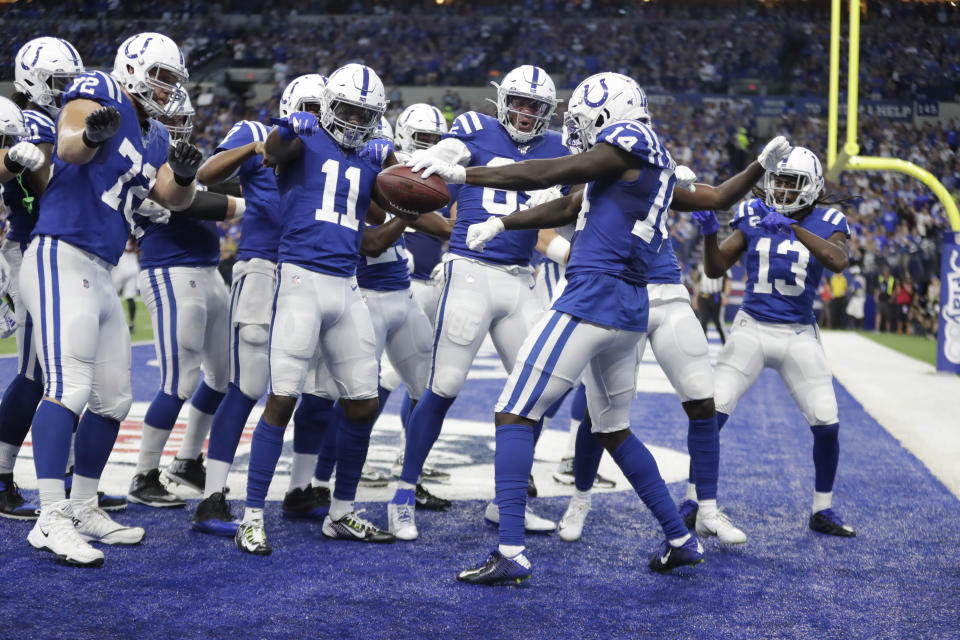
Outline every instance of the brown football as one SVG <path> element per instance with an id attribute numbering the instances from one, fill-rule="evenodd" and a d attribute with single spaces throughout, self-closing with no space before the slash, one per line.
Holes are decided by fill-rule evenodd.
<path id="1" fill-rule="evenodd" d="M 377 186 L 386 200 L 398 209 L 411 214 L 421 214 L 435 211 L 446 205 L 450 199 L 449 189 L 440 176 L 434 175 L 424 180 L 419 173 L 413 173 L 409 167 L 399 164 L 390 167 L 382 171 L 377 178 Z"/>

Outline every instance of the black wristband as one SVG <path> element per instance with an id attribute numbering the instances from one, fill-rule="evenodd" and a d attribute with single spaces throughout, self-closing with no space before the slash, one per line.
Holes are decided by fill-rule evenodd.
<path id="1" fill-rule="evenodd" d="M 25 170 L 25 166 L 17 162 L 9 157 L 9 151 L 4 157 L 4 165 L 7 170 L 16 175 L 19 175 Z"/>
<path id="2" fill-rule="evenodd" d="M 94 149 L 99 148 L 106 141 L 94 142 L 89 138 L 86 129 L 82 133 L 82 140 L 83 144 L 89 148 Z"/>
<path id="3" fill-rule="evenodd" d="M 189 186 L 195 180 L 195 175 L 187 177 L 181 176 L 175 173 L 174 174 L 174 178 L 177 184 L 184 187 Z"/>

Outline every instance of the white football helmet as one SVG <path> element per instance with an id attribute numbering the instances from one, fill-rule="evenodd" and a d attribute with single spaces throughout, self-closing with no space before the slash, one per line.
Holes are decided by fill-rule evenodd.
<path id="1" fill-rule="evenodd" d="M 327 80 L 325 76 L 318 74 L 305 74 L 296 78 L 287 85 L 282 94 L 279 106 L 279 113 L 282 118 L 286 118 L 296 111 L 308 111 L 320 116 L 324 90 Z"/>
<path id="2" fill-rule="evenodd" d="M 573 90 L 564 119 L 563 143 L 574 153 L 588 150 L 596 144 L 596 136 L 604 127 L 613 122 L 621 120 L 637 120 L 649 124 L 650 120 L 645 93 L 633 79 L 621 74 L 605 72 L 588 77 Z"/>
<path id="3" fill-rule="evenodd" d="M 15 86 L 16 90 L 28 95 L 31 101 L 41 107 L 50 115 L 55 117 L 60 110 L 60 97 L 75 76 L 84 72 L 84 67 L 80 56 L 76 49 L 66 40 L 52 37 L 40 37 L 31 40 L 21 47 L 15 59 Z"/>
<path id="4" fill-rule="evenodd" d="M 178 112 L 170 116 L 165 116 L 159 119 L 166 127 L 169 133 L 171 146 L 181 141 L 189 141 L 194 127 L 193 122 L 196 112 L 193 107 L 188 93 L 184 92 L 185 96 Z"/>
<path id="5" fill-rule="evenodd" d="M 517 142 L 526 142 L 544 133 L 557 106 L 555 85 L 550 77 L 542 68 L 530 65 L 515 68 L 505 75 L 501 84 L 491 83 L 497 90 L 496 106 L 499 121 L 503 124 L 511 138 Z M 511 112 L 520 117 L 531 117 L 535 119 L 535 123 L 530 132 L 520 131 L 512 122 L 510 118 Z M 527 106 L 532 112 L 517 110 L 521 106 Z"/>
<path id="6" fill-rule="evenodd" d="M 0 97 L 0 148 L 8 148 L 12 146 L 16 143 L 18 138 L 28 136 L 30 132 L 21 109 L 11 100 L 4 97 Z"/>
<path id="7" fill-rule="evenodd" d="M 357 63 L 349 63 L 330 74 L 326 87 L 320 125 L 344 148 L 359 148 L 374 136 L 379 122 L 386 108 L 386 99 L 383 83 L 374 71 L 368 67 Z"/>
<path id="8" fill-rule="evenodd" d="M 429 148 L 438 142 L 448 130 L 447 122 L 443 114 L 437 107 L 422 103 L 417 103 L 409 106 L 401 113 L 396 122 L 396 135 L 395 140 L 398 149 L 411 154 L 415 150 Z"/>
<path id="9" fill-rule="evenodd" d="M 186 94 L 182 86 L 189 77 L 182 52 L 174 41 L 168 37 L 158 33 L 147 32 L 130 37 L 119 47 L 111 75 L 137 100 L 150 117 L 171 116 L 179 111 Z M 162 72 L 166 72 L 165 78 L 160 77 Z M 163 96 L 158 98 L 157 91 Z"/>
<path id="10" fill-rule="evenodd" d="M 787 214 L 813 206 L 825 188 L 821 162 L 813 152 L 806 148 L 797 146 L 778 165 L 776 170 L 765 172 L 762 183 L 766 204 L 782 214 Z"/>
<path id="11" fill-rule="evenodd" d="M 394 132 L 393 128 L 385 117 L 381 116 L 380 121 L 377 126 L 376 131 L 372 137 L 394 141 Z"/>

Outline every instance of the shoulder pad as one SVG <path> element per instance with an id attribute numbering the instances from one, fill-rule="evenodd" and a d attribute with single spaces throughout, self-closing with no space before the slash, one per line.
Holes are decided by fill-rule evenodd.
<path id="1" fill-rule="evenodd" d="M 31 131 L 31 135 L 25 138 L 26 141 L 36 144 L 45 143 L 56 143 L 56 126 L 53 120 L 48 116 L 38 111 L 30 110 L 26 110 L 23 112 L 27 124 Z"/>
<path id="2" fill-rule="evenodd" d="M 597 142 L 605 142 L 621 149 L 644 160 L 655 167 L 666 168 L 675 168 L 676 164 L 655 132 L 649 126 L 634 120 L 626 120 L 610 123 L 597 136 Z"/>
<path id="3" fill-rule="evenodd" d="M 474 111 L 470 111 L 462 114 L 455 119 L 449 131 L 444 137 L 450 137 L 462 139 L 469 139 L 474 137 L 488 125 L 484 120 L 490 118 Z"/>
<path id="4" fill-rule="evenodd" d="M 101 71 L 90 71 L 77 76 L 65 91 L 62 101 L 63 105 L 71 100 L 80 98 L 94 100 L 106 106 L 120 103 L 123 98 L 123 92 L 118 82 L 110 75 Z"/>

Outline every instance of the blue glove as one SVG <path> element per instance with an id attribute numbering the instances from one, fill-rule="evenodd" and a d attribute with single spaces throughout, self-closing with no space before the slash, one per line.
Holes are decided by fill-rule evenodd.
<path id="1" fill-rule="evenodd" d="M 287 141 L 292 140 L 301 135 L 306 136 L 314 135 L 319 129 L 319 124 L 316 116 L 310 112 L 298 111 L 293 113 L 287 118 L 271 118 L 270 123 L 278 126 L 278 134 L 282 140 Z"/>
<path id="2" fill-rule="evenodd" d="M 703 211 L 695 211 L 691 213 L 691 217 L 700 225 L 700 234 L 704 236 L 712 235 L 717 233 L 719 229 L 719 222 L 716 216 L 715 212 L 707 210 Z"/>
<path id="3" fill-rule="evenodd" d="M 775 211 L 772 211 L 764 216 L 759 223 L 759 226 L 770 233 L 777 233 L 782 232 L 789 233 L 791 224 L 797 223 L 797 220 L 791 218 L 783 215 Z"/>

